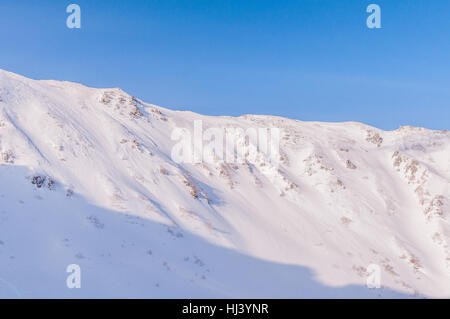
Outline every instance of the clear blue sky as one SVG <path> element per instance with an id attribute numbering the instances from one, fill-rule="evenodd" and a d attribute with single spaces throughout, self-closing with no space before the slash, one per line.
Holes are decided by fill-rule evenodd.
<path id="1" fill-rule="evenodd" d="M 385 129 L 395 129 L 402 125 L 414 125 L 437 129 L 450 129 L 450 0 L 270 0 L 177 0 L 132 0 L 71 0 L 0 0 L 0 68 L 34 78 L 77 81 L 93 87 L 118 87 L 148 102 L 175 109 L 189 110 L 212 115 L 273 114 L 304 120 L 337 121 L 359 121 Z M 82 28 L 78 30 L 66 28 L 66 7 L 72 3 L 79 4 L 82 11 Z M 366 25 L 366 7 L 371 3 L 379 4 L 382 11 L 382 29 L 368 29 Z"/>

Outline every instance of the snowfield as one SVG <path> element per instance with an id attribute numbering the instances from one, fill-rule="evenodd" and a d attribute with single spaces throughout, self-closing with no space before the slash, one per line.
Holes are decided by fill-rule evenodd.
<path id="1" fill-rule="evenodd" d="M 270 116 L 215 117 L 170 110 L 140 101 L 119 89 L 98 89 L 68 82 L 31 80 L 5 71 L 0 71 L 0 298 L 304 298 L 450 297 L 450 132 L 404 126 L 394 131 L 385 131 L 359 123 L 331 123 L 305 122 Z M 281 130 L 279 167 L 271 167 L 264 162 L 238 164 L 220 163 L 178 164 L 171 159 L 174 143 L 170 135 L 176 127 L 193 128 L 194 120 L 202 120 L 204 127 L 275 127 Z M 68 289 L 66 267 L 74 263 L 81 267 L 81 289 Z M 381 289 L 367 289 L 366 282 L 369 274 L 366 268 L 373 263 L 381 268 Z"/>

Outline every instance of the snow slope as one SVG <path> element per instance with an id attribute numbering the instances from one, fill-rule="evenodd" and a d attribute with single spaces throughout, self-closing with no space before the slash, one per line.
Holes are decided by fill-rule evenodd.
<path id="1" fill-rule="evenodd" d="M 331 123 L 305 122 L 270 116 L 214 117 L 170 110 L 143 102 L 118 89 L 97 89 L 67 82 L 31 80 L 5 71 L 0 71 L 0 297 L 18 298 L 98 298 L 121 297 L 156 298 L 245 297 L 291 298 L 304 297 L 450 297 L 450 132 L 408 127 L 388 132 L 358 123 Z M 203 127 L 277 127 L 281 129 L 280 166 L 270 168 L 263 162 L 252 164 L 178 164 L 171 159 L 171 134 L 176 127 L 192 128 L 195 120 L 203 120 Z M 82 271 L 82 289 L 67 289 L 68 264 L 79 264 Z M 367 268 L 370 264 L 380 265 L 382 290 L 366 288 Z"/>

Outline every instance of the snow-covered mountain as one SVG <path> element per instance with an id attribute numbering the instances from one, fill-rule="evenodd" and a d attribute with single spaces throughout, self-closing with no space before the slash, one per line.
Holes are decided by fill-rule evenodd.
<path id="1" fill-rule="evenodd" d="M 358 123 L 331 123 L 305 122 L 270 116 L 215 117 L 171 110 L 145 103 L 119 89 L 98 89 L 67 82 L 33 80 L 0 70 L 0 261 L 0 296 L 13 298 L 130 297 L 154 298 L 243 297 L 406 297 L 414 295 L 429 297 L 450 297 L 450 132 L 408 127 L 389 132 Z M 263 160 L 252 163 L 176 163 L 170 155 L 176 142 L 170 137 L 176 127 L 192 129 L 196 120 L 202 120 L 204 128 L 249 127 L 280 128 L 279 166 L 272 166 Z M 66 267 L 74 263 L 81 267 L 81 289 L 68 289 Z M 374 264 L 381 268 L 381 289 L 367 289 L 368 266 Z"/>

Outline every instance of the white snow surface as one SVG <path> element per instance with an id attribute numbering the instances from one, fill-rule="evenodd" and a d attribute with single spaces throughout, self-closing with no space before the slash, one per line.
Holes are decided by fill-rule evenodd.
<path id="1" fill-rule="evenodd" d="M 97 89 L 70 82 L 34 80 L 0 70 L 0 297 L 16 298 L 329 298 L 450 297 L 450 132 L 404 126 L 394 131 L 385 131 L 359 123 L 332 123 L 306 122 L 271 116 L 216 117 L 171 110 L 143 102 L 119 89 Z M 276 127 L 281 129 L 280 162 L 278 168 L 261 164 L 177 164 L 171 158 L 171 133 L 175 127 L 193 128 L 194 120 L 202 120 L 204 127 Z M 68 289 L 66 267 L 77 263 L 81 268 L 81 289 Z M 381 289 L 367 289 L 367 267 L 373 263 L 381 267 Z M 40 188 L 31 181 L 38 176 L 46 178 Z"/>

